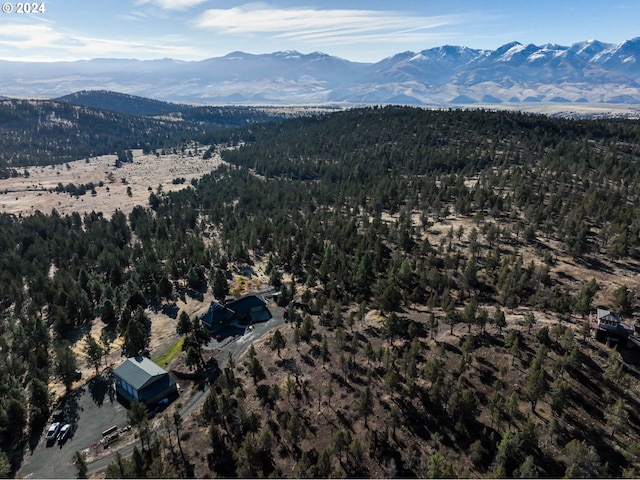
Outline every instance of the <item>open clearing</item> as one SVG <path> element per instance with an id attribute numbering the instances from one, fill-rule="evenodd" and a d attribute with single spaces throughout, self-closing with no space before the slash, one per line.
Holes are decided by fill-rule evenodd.
<path id="1" fill-rule="evenodd" d="M 179 190 L 188 186 L 191 179 L 200 177 L 216 168 L 222 162 L 218 151 L 207 160 L 201 158 L 208 146 L 193 147 L 180 152 L 163 155 L 143 154 L 141 150 L 133 150 L 133 163 L 125 163 L 119 168 L 115 167 L 116 155 L 107 155 L 51 166 L 27 167 L 28 176 L 0 180 L 0 212 L 29 215 L 39 211 L 48 215 L 54 208 L 61 214 L 101 212 L 108 218 L 118 209 L 126 214 L 136 205 L 147 206 L 151 191 L 156 192 L 160 184 L 163 191 Z M 73 196 L 68 193 L 54 191 L 61 183 L 65 188 L 68 184 L 85 185 L 90 183 L 95 184 L 95 195 L 88 189 L 85 195 Z M 173 179 L 184 178 L 185 182 L 173 184 Z"/>

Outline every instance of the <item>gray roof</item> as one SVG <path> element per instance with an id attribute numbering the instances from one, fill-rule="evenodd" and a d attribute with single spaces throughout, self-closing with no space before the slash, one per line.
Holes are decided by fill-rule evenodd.
<path id="1" fill-rule="evenodd" d="M 121 378 L 138 391 L 159 377 L 169 373 L 146 357 L 137 356 L 129 358 L 114 370 L 114 374 Z"/>
<path id="2" fill-rule="evenodd" d="M 621 322 L 621 318 L 619 314 L 618 313 L 598 308 L 597 311 L 597 316 L 598 320 L 604 319 L 612 321 L 619 323 Z"/>

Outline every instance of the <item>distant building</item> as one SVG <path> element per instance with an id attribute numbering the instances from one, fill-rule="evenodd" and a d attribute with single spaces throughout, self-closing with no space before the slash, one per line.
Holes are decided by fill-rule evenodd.
<path id="1" fill-rule="evenodd" d="M 263 299 L 255 295 L 248 295 L 234 300 L 223 305 L 215 301 L 211 302 L 210 306 L 206 314 L 202 316 L 201 320 L 206 327 L 212 332 L 229 325 L 241 327 L 245 327 L 250 324 L 268 321 L 272 316 Z"/>
<path id="2" fill-rule="evenodd" d="M 603 309 L 597 309 L 596 314 L 592 313 L 590 319 L 592 328 L 596 330 L 596 338 L 603 341 L 609 341 L 620 342 L 625 344 L 634 331 L 632 327 L 623 323 L 622 318 L 620 314 Z"/>
<path id="3" fill-rule="evenodd" d="M 177 394 L 177 383 L 168 372 L 150 360 L 149 358 L 139 356 L 128 358 L 121 365 L 114 369 L 114 378 L 116 389 L 116 393 L 128 402 L 135 400 L 139 400 L 148 407 L 152 407 L 161 400 Z"/>

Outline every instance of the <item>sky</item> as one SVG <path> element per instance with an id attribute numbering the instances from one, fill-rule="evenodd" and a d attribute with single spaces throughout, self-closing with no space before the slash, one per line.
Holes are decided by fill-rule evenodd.
<path id="1" fill-rule="evenodd" d="M 399 52 L 423 50 L 444 45 L 454 45 L 493 50 L 509 42 L 568 45 L 592 39 L 616 44 L 640 35 L 640 1 L 636 0 L 350 0 L 274 0 L 259 2 L 216 0 L 50 0 L 24 4 L 0 0 L 0 59 L 19 61 L 70 61 L 97 58 L 111 58 L 199 60 L 222 56 L 235 51 L 257 54 L 293 50 L 303 53 L 321 52 L 358 62 L 375 62 Z"/>

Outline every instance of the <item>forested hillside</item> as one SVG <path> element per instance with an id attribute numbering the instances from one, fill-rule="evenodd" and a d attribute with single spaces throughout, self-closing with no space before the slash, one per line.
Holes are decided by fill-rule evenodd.
<path id="1" fill-rule="evenodd" d="M 16 448 L 42 429 L 51 408 L 44 395 L 49 381 L 70 382 L 69 342 L 94 321 L 104 323 L 104 347 L 120 335 L 129 354 L 148 347 L 148 307 L 158 308 L 186 288 L 213 288 L 218 297 L 226 295 L 225 279 L 247 264 L 263 270 L 283 293 L 278 302 L 290 306 L 290 323 L 253 347 L 247 359 L 228 368 L 213 387 L 200 415 L 184 423 L 186 457 L 172 463 L 173 447 L 158 433 L 148 453 L 109 467 L 108 476 L 154 474 L 163 465 L 173 464 L 172 474 L 308 477 L 343 476 L 637 476 L 640 464 L 638 362 L 633 350 L 614 350 L 592 340 L 583 319 L 597 302 L 618 310 L 629 320 L 634 314 L 640 226 L 637 210 L 640 174 L 640 124 L 628 121 L 571 121 L 517 113 L 478 111 L 439 111 L 390 107 L 360 109 L 269 124 L 255 124 L 232 133 L 242 147 L 224 151 L 225 165 L 179 192 L 151 192 L 148 205 L 105 219 L 100 214 L 61 216 L 55 212 L 22 218 L 0 216 L 0 283 L 2 318 L 0 377 L 0 448 L 17 464 Z M 228 140 L 212 136 L 206 141 L 221 146 Z"/>
<path id="2" fill-rule="evenodd" d="M 124 114 L 143 116 L 167 116 L 176 120 L 195 122 L 220 129 L 241 127 L 251 124 L 276 120 L 298 115 L 305 108 L 278 108 L 243 106 L 201 106 L 171 103 L 115 92 L 98 90 L 100 91 L 83 91 L 57 98 L 55 102 L 63 102 L 86 107 L 108 110 Z"/>
<path id="3" fill-rule="evenodd" d="M 166 115 L 179 112 L 191 108 L 187 105 L 165 102 L 137 96 L 102 90 L 85 90 L 53 99 L 53 101 L 58 102 L 69 103 L 75 105 L 114 111 L 125 114 L 145 116 L 153 116 Z"/>
<path id="4" fill-rule="evenodd" d="M 133 148 L 141 148 L 147 152 L 154 151 L 199 138 L 214 131 L 224 130 L 257 122 L 285 118 L 281 111 L 268 113 L 245 107 L 210 107 L 192 108 L 112 93 L 102 92 L 80 97 L 66 98 L 59 102 L 36 100 L 21 100 L 9 99 L 0 101 L 0 178 L 21 175 L 23 166 L 58 164 L 100 155 L 111 154 Z M 145 115 L 167 113 L 170 108 L 176 117 L 153 118 Z M 81 104 L 73 105 L 74 100 Z"/>
<path id="5" fill-rule="evenodd" d="M 305 215 L 306 222 L 315 222 L 317 206 L 329 206 L 330 210 L 345 209 L 349 214 L 340 217 L 355 226 L 385 214 L 398 214 L 397 227 L 407 244 L 400 244 L 406 254 L 422 238 L 415 227 L 427 228 L 430 220 L 447 216 L 449 212 L 475 217 L 483 229 L 491 228 L 492 221 L 510 217 L 530 242 L 540 235 L 553 235 L 564 243 L 569 254 L 577 256 L 590 252 L 605 254 L 615 258 L 634 254 L 639 240 L 640 226 L 635 208 L 638 198 L 640 126 L 635 121 L 570 121 L 534 115 L 479 111 L 428 111 L 390 107 L 379 109 L 355 110 L 325 117 L 294 120 L 286 123 L 255 126 L 247 133 L 256 142 L 242 149 L 226 152 L 224 158 L 231 163 L 248 168 L 277 185 L 305 185 L 301 197 L 290 200 L 301 213 L 311 203 L 314 215 Z M 415 213 L 422 217 L 418 225 L 408 218 Z M 291 214 L 285 206 L 279 215 Z M 304 232 L 314 232 L 314 228 L 299 228 Z M 275 235 L 285 242 L 287 235 Z M 290 257 L 285 250 L 283 262 Z"/>

